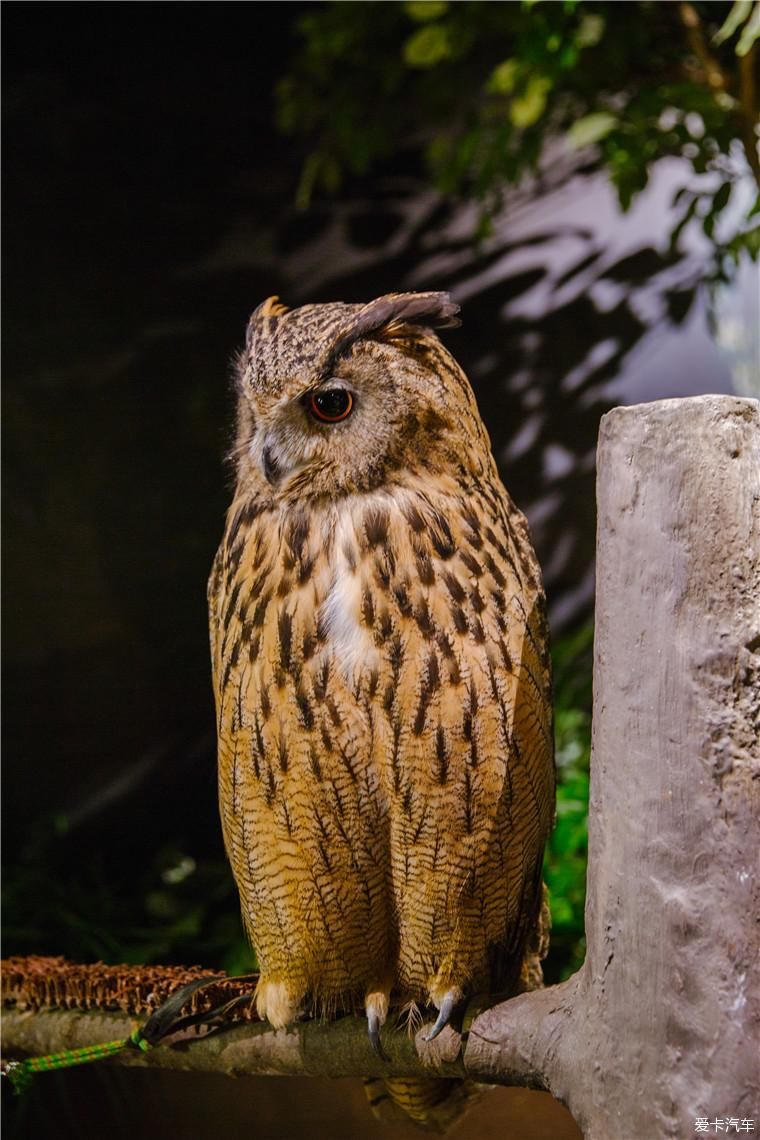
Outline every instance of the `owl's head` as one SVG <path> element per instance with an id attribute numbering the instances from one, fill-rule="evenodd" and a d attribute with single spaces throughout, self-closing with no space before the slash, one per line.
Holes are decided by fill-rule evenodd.
<path id="1" fill-rule="evenodd" d="M 389 294 L 364 305 L 336 303 L 303 306 L 292 311 L 271 297 L 255 310 L 248 324 L 246 344 L 237 361 L 238 419 L 235 453 L 239 479 L 256 492 L 277 500 L 317 496 L 331 497 L 375 488 L 437 465 L 456 462 L 462 467 L 462 437 L 475 441 L 484 436 L 470 387 L 462 371 L 432 330 L 458 325 L 458 306 L 443 292 Z"/>

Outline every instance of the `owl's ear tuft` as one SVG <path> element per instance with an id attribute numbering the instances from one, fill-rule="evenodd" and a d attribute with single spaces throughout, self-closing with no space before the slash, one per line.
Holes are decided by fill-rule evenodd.
<path id="1" fill-rule="evenodd" d="M 355 341 L 383 331 L 390 333 L 400 330 L 405 326 L 414 325 L 435 329 L 460 326 L 461 322 L 458 317 L 459 305 L 452 301 L 448 293 L 443 292 L 389 293 L 362 307 L 351 326 L 341 338 L 336 351 L 343 351 Z"/>
<path id="2" fill-rule="evenodd" d="M 290 311 L 289 307 L 281 303 L 278 296 L 274 295 L 268 298 L 255 309 L 248 321 L 246 340 L 248 346 L 254 334 L 265 332 L 265 323 L 282 316 Z"/>
<path id="3" fill-rule="evenodd" d="M 280 301 L 279 296 L 272 295 L 259 305 L 252 315 L 251 320 L 258 318 L 273 317 L 281 316 L 290 311 L 289 307 Z"/>
<path id="4" fill-rule="evenodd" d="M 458 327 L 461 323 L 458 316 L 460 306 L 452 301 L 449 294 L 445 292 L 408 292 L 390 294 L 380 297 L 363 307 L 358 316 L 357 323 L 360 336 L 393 325 L 415 324 L 433 328 Z"/>

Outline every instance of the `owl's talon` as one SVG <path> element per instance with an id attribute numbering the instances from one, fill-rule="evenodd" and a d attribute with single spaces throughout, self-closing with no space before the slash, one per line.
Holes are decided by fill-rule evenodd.
<path id="1" fill-rule="evenodd" d="M 433 1041 L 443 1030 L 449 1023 L 457 1003 L 457 992 L 448 992 L 442 999 L 437 1019 L 429 1033 L 423 1035 L 423 1040 L 427 1042 Z"/>
<path id="2" fill-rule="evenodd" d="M 213 985 L 226 979 L 224 975 L 217 976 L 206 976 L 196 979 L 177 990 L 158 1007 L 151 1014 L 140 1030 L 140 1037 L 152 1045 L 157 1044 L 164 1037 L 169 1035 L 176 1024 L 182 1020 L 181 1011 L 193 994 L 202 989 Z"/>
<path id="3" fill-rule="evenodd" d="M 390 1060 L 383 1047 L 380 1036 L 380 1019 L 378 1015 L 374 1010 L 370 1010 L 367 1015 L 368 1029 L 368 1037 L 373 1050 L 380 1060 L 388 1063 Z"/>

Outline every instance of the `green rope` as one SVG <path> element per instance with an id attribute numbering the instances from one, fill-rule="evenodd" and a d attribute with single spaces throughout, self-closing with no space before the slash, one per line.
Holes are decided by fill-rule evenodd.
<path id="1" fill-rule="evenodd" d="M 137 1029 L 127 1038 L 5 1063 L 2 1074 L 8 1077 L 16 1093 L 21 1093 L 28 1087 L 35 1073 L 62 1069 L 92 1062 L 111 1056 L 131 1047 L 146 1052 L 177 1030 L 201 1023 L 217 1024 L 237 1005 L 250 1000 L 244 993 L 211 1010 L 182 1017 L 181 1010 L 193 994 L 222 980 L 222 976 L 204 977 L 196 979 L 176 991 L 153 1012 L 143 1026 Z M 248 981 L 248 977 L 231 980 Z"/>
<path id="2" fill-rule="evenodd" d="M 34 1073 L 57 1070 L 97 1061 L 120 1052 L 125 1048 L 132 1047 L 145 1051 L 149 1050 L 152 1046 L 142 1035 L 142 1031 L 138 1028 L 127 1038 L 29 1058 L 21 1061 L 12 1061 L 7 1064 L 5 1071 L 15 1092 L 19 1094 L 27 1089 Z"/>

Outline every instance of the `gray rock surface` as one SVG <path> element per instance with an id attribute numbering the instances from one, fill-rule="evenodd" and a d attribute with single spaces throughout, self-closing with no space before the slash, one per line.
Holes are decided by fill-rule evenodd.
<path id="1" fill-rule="evenodd" d="M 693 1134 L 697 1117 L 758 1119 L 760 994 L 757 982 L 758 850 L 758 797 L 760 786 L 760 407 L 756 401 L 726 396 L 702 396 L 615 409 L 602 419 L 598 458 L 597 586 L 586 962 L 568 983 L 516 999 L 475 1019 L 464 1059 L 469 1073 L 494 1071 L 494 1051 L 503 1076 L 549 1089 L 567 1104 L 588 1140 L 682 1137 Z"/>

